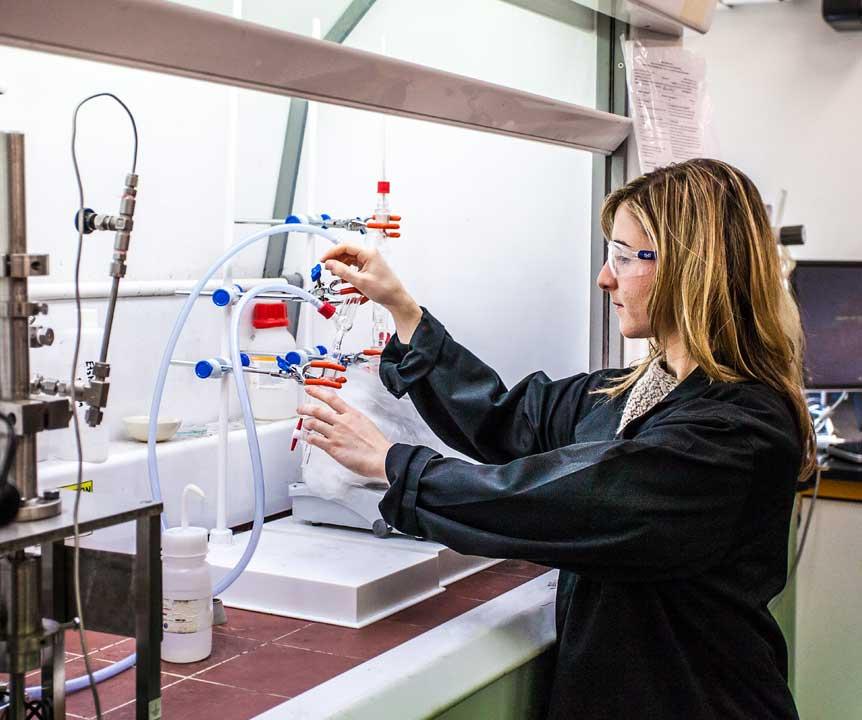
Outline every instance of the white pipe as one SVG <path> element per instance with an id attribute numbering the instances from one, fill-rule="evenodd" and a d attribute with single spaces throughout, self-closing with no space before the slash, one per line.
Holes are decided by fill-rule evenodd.
<path id="1" fill-rule="evenodd" d="M 229 458 L 229 422 L 230 388 L 228 375 L 224 375 L 220 380 L 220 388 L 218 422 L 218 444 L 216 490 L 216 526 L 210 530 L 209 539 L 212 544 L 232 544 L 233 534 L 227 526 L 227 478 Z M 238 110 L 238 89 L 230 86 L 227 91 L 226 168 L 224 215 L 224 247 L 227 251 L 234 243 L 234 225 L 233 221 L 236 216 L 236 185 Z M 221 356 L 225 357 L 229 351 L 229 342 L 232 308 L 230 304 L 225 307 L 221 338 Z M 231 285 L 232 279 L 231 261 L 227 261 L 223 268 L 224 287 Z M 233 0 L 233 18 L 242 19 L 242 0 Z"/>
<path id="2" fill-rule="evenodd" d="M 124 280 L 119 287 L 118 297 L 154 298 L 174 296 L 178 292 L 187 292 L 193 289 L 198 282 L 194 280 L 167 281 L 163 280 L 141 281 Z M 74 301 L 74 284 L 63 282 L 38 282 L 30 280 L 29 289 L 29 296 L 32 301 Z M 103 299 L 110 297 L 111 281 L 92 281 L 81 283 L 81 299 Z M 246 289 L 265 283 L 277 282 L 278 278 L 239 278 L 232 281 Z M 224 286 L 223 279 L 208 281 L 204 290 L 215 290 Z"/>
<path id="3" fill-rule="evenodd" d="M 165 347 L 157 375 L 150 410 L 150 422 L 148 438 L 148 466 L 150 485 L 153 500 L 158 502 L 162 499 L 155 441 L 159 413 L 170 363 L 180 335 L 199 295 L 208 282 L 224 263 L 243 250 L 254 243 L 272 236 L 289 232 L 295 232 L 320 235 L 334 244 L 338 244 L 338 237 L 330 231 L 310 226 L 296 224 L 276 226 L 259 232 L 237 243 L 227 252 L 216 260 L 209 268 L 193 289 L 181 308 Z M 246 418 L 246 425 L 253 421 Z"/>
<path id="4" fill-rule="evenodd" d="M 306 123 L 306 132 L 304 153 L 306 160 L 306 207 L 309 213 L 318 213 L 316 193 L 318 153 L 317 141 L 318 133 L 318 106 L 316 102 L 309 101 Z M 302 338 L 296 337 L 298 346 L 312 346 L 314 342 L 314 313 L 310 307 L 300 307 L 300 321 Z M 316 251 L 317 245 L 314 236 L 308 236 L 304 272 L 308 272 L 317 261 L 319 255 Z M 312 37 L 319 40 L 321 36 L 321 20 L 316 16 L 312 21 Z"/>

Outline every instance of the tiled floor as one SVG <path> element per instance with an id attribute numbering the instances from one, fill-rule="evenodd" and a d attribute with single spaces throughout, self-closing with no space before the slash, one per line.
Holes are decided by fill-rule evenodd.
<path id="1" fill-rule="evenodd" d="M 366 628 L 358 630 L 227 608 L 228 623 L 214 628 L 212 654 L 205 661 L 182 665 L 162 662 L 163 718 L 247 720 L 343 672 L 544 573 L 548 569 L 520 561 L 507 561 L 449 586 L 445 592 Z M 98 686 L 103 715 L 106 720 L 134 719 L 135 671 L 129 671 Z M 134 640 L 99 633 L 89 632 L 90 655 L 94 671 L 134 651 Z M 95 710 L 91 694 L 87 689 L 67 698 L 67 718 L 94 718 Z M 71 632 L 67 636 L 67 679 L 84 673 L 84 664 L 78 639 Z"/>

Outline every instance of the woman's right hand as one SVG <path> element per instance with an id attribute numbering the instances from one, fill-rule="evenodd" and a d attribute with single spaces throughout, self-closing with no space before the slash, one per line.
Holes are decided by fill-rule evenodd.
<path id="1" fill-rule="evenodd" d="M 395 323 L 396 331 L 401 342 L 408 344 L 422 317 L 422 310 L 414 300 L 377 250 L 349 244 L 341 244 L 327 250 L 321 259 L 327 270 L 355 287 L 371 300 L 385 307 L 391 314 Z"/>
<path id="2" fill-rule="evenodd" d="M 349 244 L 341 244 L 327 250 L 321 259 L 327 270 L 355 287 L 371 300 L 385 307 L 393 313 L 401 309 L 415 304 L 400 281 L 377 250 Z"/>

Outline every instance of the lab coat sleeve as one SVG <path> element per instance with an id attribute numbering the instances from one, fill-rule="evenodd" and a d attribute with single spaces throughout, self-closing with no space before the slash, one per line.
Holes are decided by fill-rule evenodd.
<path id="1" fill-rule="evenodd" d="M 380 377 L 387 389 L 399 398 L 408 393 L 418 411 L 438 437 L 451 447 L 480 462 L 504 463 L 514 459 L 571 443 L 582 397 L 586 396 L 586 387 L 589 375 L 583 374 L 553 382 L 542 372 L 533 373 L 509 390 L 495 371 L 454 340 L 439 321 L 423 308 L 423 315 L 409 345 L 401 343 L 396 335 L 390 340 L 381 357 Z"/>
<path id="2" fill-rule="evenodd" d="M 719 560 L 733 544 L 735 531 L 754 477 L 754 456 L 746 436 L 746 423 L 720 412 L 706 416 L 677 413 L 632 439 L 582 443 L 496 465 L 477 465 L 441 456 L 428 448 L 395 444 L 386 455 L 386 470 L 391 486 L 380 505 L 383 518 L 404 533 L 440 542 L 459 552 L 489 557 L 524 559 L 594 577 L 619 581 L 647 581 L 681 578 L 698 573 Z"/>

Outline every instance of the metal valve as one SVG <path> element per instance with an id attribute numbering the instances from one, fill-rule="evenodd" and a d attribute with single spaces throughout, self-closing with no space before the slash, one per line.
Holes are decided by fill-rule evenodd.
<path id="1" fill-rule="evenodd" d="M 53 329 L 49 327 L 47 328 L 40 326 L 31 325 L 29 328 L 29 344 L 30 348 L 37 348 L 52 345 L 55 338 Z"/>

